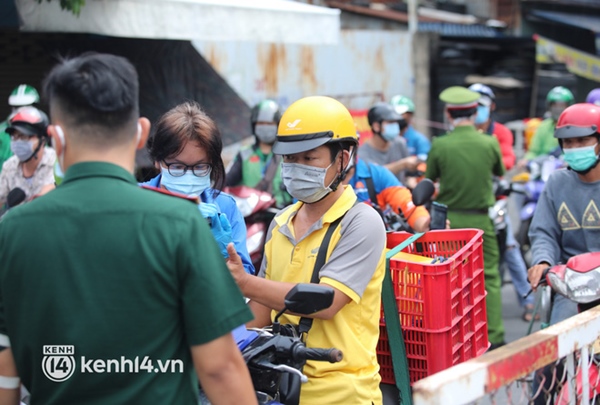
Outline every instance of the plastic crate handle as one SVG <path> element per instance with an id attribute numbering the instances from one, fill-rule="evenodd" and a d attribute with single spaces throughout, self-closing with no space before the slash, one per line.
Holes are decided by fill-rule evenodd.
<path id="1" fill-rule="evenodd" d="M 386 328 L 387 331 L 395 382 L 400 394 L 399 393 L 398 404 L 412 405 L 412 395 L 406 350 L 401 327 L 391 276 L 390 265 L 390 259 L 425 234 L 423 233 L 418 233 L 411 236 L 403 242 L 386 253 L 386 271 L 382 287 L 382 299 Z"/>

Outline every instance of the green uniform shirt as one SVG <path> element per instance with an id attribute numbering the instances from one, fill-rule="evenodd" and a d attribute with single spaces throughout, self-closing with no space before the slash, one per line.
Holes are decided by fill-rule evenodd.
<path id="1" fill-rule="evenodd" d="M 549 118 L 541 122 L 531 140 L 531 144 L 529 146 L 528 151 L 525 155 L 525 158 L 529 160 L 542 155 L 547 155 L 559 146 L 558 140 L 554 136 L 556 120 Z"/>
<path id="2" fill-rule="evenodd" d="M 483 210 L 493 205 L 495 201 L 492 189 L 492 175 L 502 176 L 505 171 L 498 142 L 495 138 L 479 132 L 472 126 L 458 126 L 451 132 L 435 139 L 428 156 L 426 176 L 434 181 L 439 179 L 440 186 L 437 201 L 447 205 L 450 210 Z"/>
<path id="3" fill-rule="evenodd" d="M 189 346 L 210 342 L 251 319 L 251 314 L 223 259 L 206 223 L 194 203 L 140 188 L 131 174 L 116 165 L 98 162 L 85 162 L 70 167 L 61 186 L 48 194 L 10 211 L 0 222 L 0 317 L 0 345 L 9 338 L 22 383 L 31 391 L 33 404 L 197 404 L 197 384 Z M 70 345 L 74 353 L 60 355 L 43 346 Z M 48 376 L 63 378 L 62 382 L 53 382 Z"/>
<path id="4" fill-rule="evenodd" d="M 13 154 L 10 148 L 10 141 L 11 143 L 10 135 L 4 131 L 7 129 L 7 122 L 5 121 L 0 124 L 0 172 L 3 164 L 9 157 L 11 157 Z"/>

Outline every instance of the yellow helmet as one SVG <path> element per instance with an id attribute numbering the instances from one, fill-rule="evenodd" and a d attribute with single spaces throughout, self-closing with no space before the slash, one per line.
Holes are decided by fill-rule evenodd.
<path id="1" fill-rule="evenodd" d="M 358 143 L 356 130 L 353 118 L 345 106 L 333 98 L 321 96 L 304 97 L 290 105 L 281 118 L 278 128 L 277 139 L 273 147 L 273 153 L 285 155 L 299 153 L 313 149 L 330 142 L 348 141 Z"/>

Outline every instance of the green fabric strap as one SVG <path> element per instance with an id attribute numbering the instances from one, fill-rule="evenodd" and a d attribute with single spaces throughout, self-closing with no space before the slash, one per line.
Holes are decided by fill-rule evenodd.
<path id="1" fill-rule="evenodd" d="M 412 405 L 412 396 L 405 345 L 402 333 L 391 275 L 390 268 L 390 259 L 423 235 L 423 233 L 418 233 L 413 235 L 399 245 L 390 250 L 386 255 L 386 271 L 382 288 L 382 300 L 390 350 L 396 385 L 400 393 L 398 400 L 398 404 Z"/>

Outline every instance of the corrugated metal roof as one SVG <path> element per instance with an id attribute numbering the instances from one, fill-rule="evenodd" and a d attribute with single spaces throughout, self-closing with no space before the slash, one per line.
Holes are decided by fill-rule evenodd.
<path id="1" fill-rule="evenodd" d="M 589 30 L 593 32 L 600 32 L 600 16 L 596 16 L 587 14 L 577 14 L 561 12 L 537 10 L 533 10 L 529 13 L 531 15 L 545 20 Z"/>
<path id="2" fill-rule="evenodd" d="M 502 37 L 505 35 L 494 29 L 481 24 L 471 24 L 467 25 L 463 24 L 457 24 L 433 22 L 419 22 L 418 26 L 418 30 L 422 32 L 438 32 L 441 36 L 464 37 L 484 37 L 491 38 Z"/>

